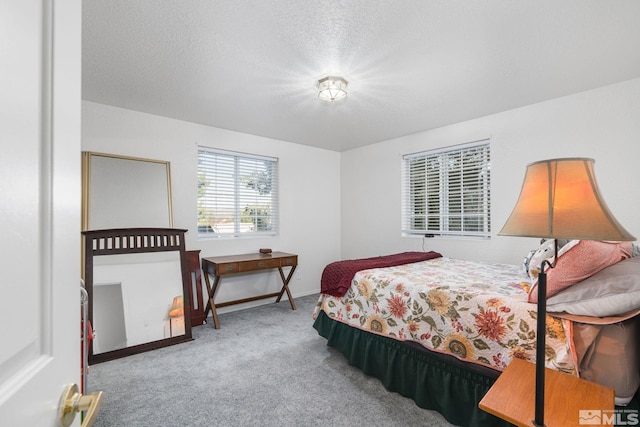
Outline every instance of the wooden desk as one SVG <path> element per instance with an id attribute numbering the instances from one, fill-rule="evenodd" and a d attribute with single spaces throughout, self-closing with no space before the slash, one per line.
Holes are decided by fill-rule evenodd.
<path id="1" fill-rule="evenodd" d="M 296 309 L 288 284 L 297 266 L 297 255 L 281 252 L 273 252 L 269 254 L 262 254 L 261 253 L 202 258 L 202 267 L 209 298 L 204 313 L 205 319 L 211 309 L 216 330 L 220 328 L 217 312 L 217 308 L 272 297 L 277 297 L 275 303 L 279 302 L 286 291 L 292 310 Z M 215 297 L 220 285 L 221 277 L 225 275 L 262 270 L 268 270 L 278 268 L 283 285 L 279 292 L 219 303 L 215 303 Z M 285 277 L 282 267 L 290 267 L 289 274 Z M 210 276 L 214 277 L 213 284 L 210 283 Z"/>
<path id="2" fill-rule="evenodd" d="M 578 378 L 574 376 L 556 371 L 545 369 L 545 414 L 544 419 L 546 427 L 564 427 L 585 425 L 589 423 L 580 423 L 580 411 L 600 411 L 601 416 L 612 417 L 614 408 L 614 390 L 610 388 Z M 518 426 L 532 426 L 534 418 L 535 390 L 535 364 L 515 358 L 498 378 L 491 388 L 480 402 L 479 407 L 483 410 Z"/>

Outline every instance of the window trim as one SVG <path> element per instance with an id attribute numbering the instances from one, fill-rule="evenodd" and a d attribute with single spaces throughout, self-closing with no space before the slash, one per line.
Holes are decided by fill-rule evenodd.
<path id="1" fill-rule="evenodd" d="M 403 236 L 440 237 L 491 238 L 491 180 L 490 176 L 491 162 L 491 149 L 490 138 L 485 138 L 467 143 L 402 155 L 402 176 L 401 231 Z M 461 155 L 466 151 L 481 148 L 485 157 L 482 167 L 485 173 L 483 178 L 474 182 L 482 182 L 480 204 L 481 212 L 464 212 L 464 190 L 460 183 L 460 212 L 455 214 L 459 218 L 461 226 L 459 230 L 449 230 L 446 220 L 451 218 L 450 206 L 447 199 L 454 193 L 447 187 L 450 183 L 443 168 L 438 168 L 439 178 L 435 184 L 438 188 L 438 203 L 440 211 L 431 217 L 439 219 L 438 229 L 430 229 L 427 197 L 428 191 L 425 183 L 424 220 L 424 229 L 412 227 L 416 217 L 415 212 L 416 207 L 415 196 L 411 187 L 410 164 L 411 160 L 453 156 Z M 464 220 L 476 215 L 482 220 L 482 230 L 464 230 Z M 464 168 L 457 175 L 462 176 Z"/>

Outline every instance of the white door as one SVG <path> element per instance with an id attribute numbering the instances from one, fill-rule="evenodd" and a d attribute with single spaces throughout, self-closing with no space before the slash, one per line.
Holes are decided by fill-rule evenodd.
<path id="1" fill-rule="evenodd" d="M 59 426 L 57 411 L 60 398 L 66 385 L 80 382 L 80 225 L 81 7 L 80 0 L 0 0 L 0 328 L 0 426 Z"/>

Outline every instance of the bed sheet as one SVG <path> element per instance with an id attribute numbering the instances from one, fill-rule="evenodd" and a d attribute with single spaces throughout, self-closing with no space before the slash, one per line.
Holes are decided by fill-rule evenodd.
<path id="1" fill-rule="evenodd" d="M 421 262 L 392 267 L 364 270 L 356 273 L 348 291 L 342 298 L 321 294 L 313 314 L 314 319 L 321 309 L 331 318 L 355 327 L 402 341 L 415 341 L 430 350 L 451 354 L 464 361 L 489 367 L 501 371 L 516 357 L 535 362 L 537 305 L 527 302 L 527 295 L 521 283 L 528 280 L 519 266 L 512 265 L 474 262 L 443 257 Z M 547 315 L 546 364 L 548 368 L 577 375 L 576 360 L 572 350 L 572 321 Z"/>

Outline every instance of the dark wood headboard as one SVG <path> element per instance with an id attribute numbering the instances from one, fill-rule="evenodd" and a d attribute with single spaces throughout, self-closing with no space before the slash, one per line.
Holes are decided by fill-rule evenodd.
<path id="1" fill-rule="evenodd" d="M 182 229 L 162 228 L 126 228 L 124 229 L 113 229 L 86 231 L 82 233 L 85 237 L 85 241 L 92 243 L 85 247 L 86 255 L 96 256 L 97 255 L 108 255 L 166 251 L 180 251 L 184 250 L 184 235 L 187 230 Z"/>
<path id="2" fill-rule="evenodd" d="M 89 364 L 101 362 L 191 340 L 191 314 L 190 299 L 190 289 L 189 285 L 190 281 L 185 245 L 185 229 L 163 228 L 123 228 L 119 229 L 89 230 L 81 232 L 84 237 L 84 275 L 85 287 L 89 296 L 88 301 L 88 320 L 93 323 L 93 257 L 98 256 L 175 251 L 179 251 L 183 289 L 183 299 L 185 318 L 185 336 L 172 337 L 94 355 L 92 345 L 89 349 Z"/>

